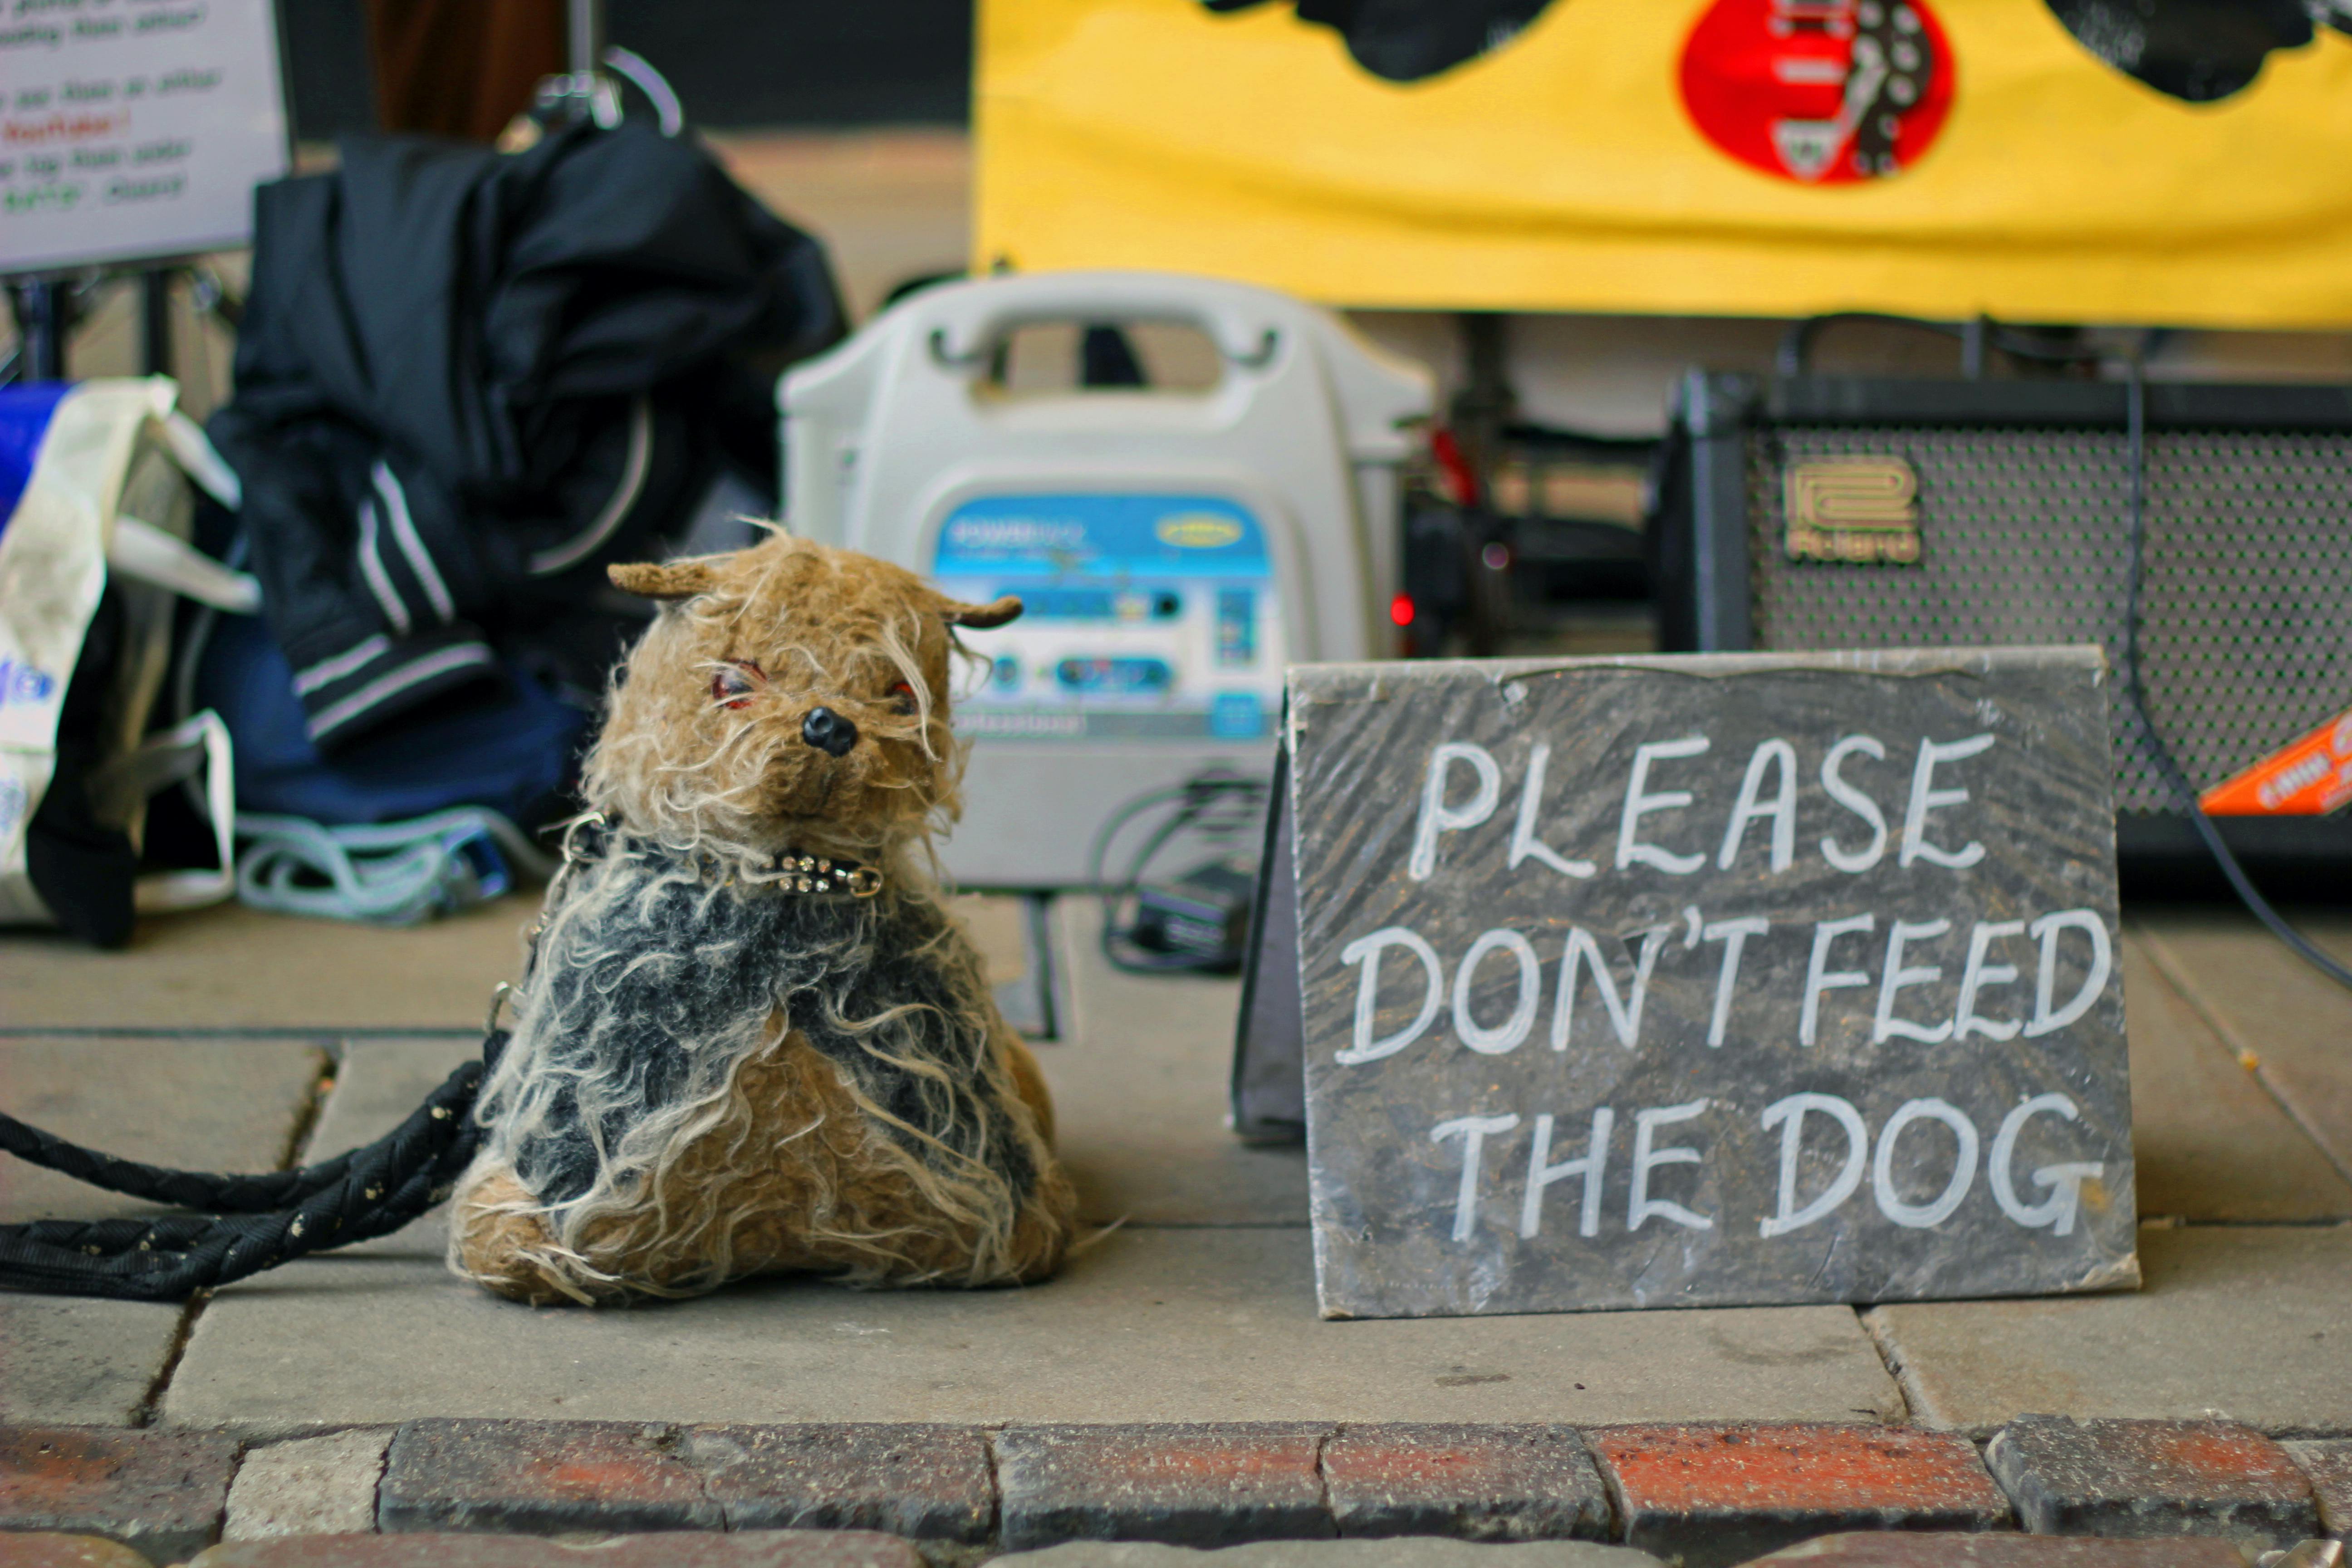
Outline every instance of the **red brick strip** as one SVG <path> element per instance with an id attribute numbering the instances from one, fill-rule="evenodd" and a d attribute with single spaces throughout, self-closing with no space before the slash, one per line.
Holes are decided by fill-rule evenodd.
<path id="1" fill-rule="evenodd" d="M 871 1532 L 808 1531 L 732 1533 L 680 1531 L 602 1542 L 590 1551 L 536 1538 L 474 1534 L 326 1535 L 281 1537 L 222 1544 L 198 1556 L 189 1568 L 924 1568 L 920 1555 L 906 1542 Z"/>
<path id="2" fill-rule="evenodd" d="M 101 1428 L 0 1427 L 0 1531 L 67 1532 L 107 1537 L 161 1563 L 183 1561 L 215 1539 L 237 1456 L 236 1441 L 222 1434 L 133 1431 Z"/>
<path id="3" fill-rule="evenodd" d="M 2127 1538 L 2218 1533 L 2282 1547 L 2318 1533 L 2319 1522 L 2313 1484 L 2281 1445 L 2242 1426 L 2220 1421 L 2093 1420 L 2032 1415 L 2011 1423 L 1996 1435 L 1986 1454 L 1993 1473 L 2016 1501 L 2025 1528 L 2036 1533 Z"/>
<path id="4" fill-rule="evenodd" d="M 1002 1547 L 1009 1552 L 1077 1539 L 1143 1541 L 1209 1548 L 1256 1541 L 1330 1538 L 1336 1531 L 1324 1500 L 1317 1454 L 1332 1428 L 1305 1424 L 1202 1424 L 1198 1425 L 1052 1426 L 1013 1428 L 997 1434 L 993 1444 L 999 1479 Z"/>
<path id="5" fill-rule="evenodd" d="M 2338 1538 L 2352 1539 L 2352 1438 L 2290 1443 L 2285 1447 L 2313 1484 L 2323 1530 Z"/>
<path id="6" fill-rule="evenodd" d="M 1361 1425 L 1345 1427 L 1325 1444 L 1321 1467 L 1332 1517 L 1341 1537 L 1442 1536 L 1475 1541 L 1505 1542 L 1575 1538 L 1607 1540 L 1612 1517 L 1607 1493 L 1580 1435 L 1559 1426 Z"/>
<path id="7" fill-rule="evenodd" d="M 435 1419 L 407 1422 L 394 1436 L 378 1496 L 378 1529 L 386 1531 L 481 1531 L 542 1534 L 584 1531 L 722 1530 L 720 1507 L 705 1494 L 699 1477 L 674 1455 L 675 1428 L 628 1424 Z"/>
<path id="8" fill-rule="evenodd" d="M 1679 1425 L 1602 1428 L 1586 1435 L 1616 1498 L 1625 1544 L 1685 1563 L 1685 1568 L 1723 1568 L 1809 1537 L 1855 1530 L 1988 1531 L 2008 1527 L 2011 1510 L 1969 1443 L 1959 1436 L 1873 1426 L 1788 1425 Z"/>
<path id="9" fill-rule="evenodd" d="M 985 1436 L 976 1428 L 948 1426 L 879 1425 L 713 1426 L 688 1428 L 678 1440 L 677 1456 L 702 1476 L 707 1495 L 719 1506 L 729 1530 L 870 1530 L 918 1540 L 984 1546 L 994 1530 L 994 1488 Z"/>

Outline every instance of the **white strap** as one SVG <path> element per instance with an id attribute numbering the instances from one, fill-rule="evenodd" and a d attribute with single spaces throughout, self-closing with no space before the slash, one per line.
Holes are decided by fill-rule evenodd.
<path id="1" fill-rule="evenodd" d="M 191 544 L 142 520 L 127 513 L 120 513 L 106 553 L 110 567 L 126 575 L 160 586 L 222 610 L 245 616 L 259 612 L 263 590 L 254 575 L 231 569 L 195 550 Z"/>
<path id="2" fill-rule="evenodd" d="M 136 908 L 142 914 L 189 910 L 222 902 L 236 889 L 234 779 L 232 742 L 226 727 L 215 711 L 207 709 L 171 730 L 150 737 L 139 749 L 139 753 L 184 752 L 199 747 L 204 754 L 204 797 L 215 844 L 218 868 L 152 873 L 139 879 L 135 892 Z"/>
<path id="3" fill-rule="evenodd" d="M 241 508 L 241 479 L 209 441 L 199 426 L 184 414 L 174 411 L 160 422 L 164 443 L 183 469 L 222 505 L 234 511 Z"/>

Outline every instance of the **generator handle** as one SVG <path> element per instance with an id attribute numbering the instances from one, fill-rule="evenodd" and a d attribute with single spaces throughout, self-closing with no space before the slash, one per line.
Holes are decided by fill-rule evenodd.
<path id="1" fill-rule="evenodd" d="M 1223 359 L 1241 369 L 1262 370 L 1272 363 L 1281 342 L 1281 327 L 1256 300 L 1221 297 L 1225 289 L 1199 279 L 1147 273 L 1065 274 L 989 279 L 985 288 L 934 295 L 935 310 L 950 316 L 928 334 L 930 356 L 942 365 L 965 370 L 982 364 L 1006 336 L 1022 326 L 1053 323 L 1158 321 L 1193 327 L 1211 340 Z"/>

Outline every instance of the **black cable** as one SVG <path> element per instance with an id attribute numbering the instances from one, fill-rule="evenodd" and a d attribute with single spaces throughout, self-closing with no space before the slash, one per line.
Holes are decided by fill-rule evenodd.
<path id="1" fill-rule="evenodd" d="M 1134 897 L 1152 860 L 1168 843 L 1189 829 L 1213 840 L 1229 838 L 1254 825 L 1264 806 L 1267 785 L 1265 780 L 1212 770 L 1193 776 L 1180 785 L 1150 792 L 1129 801 L 1114 813 L 1098 832 L 1088 859 L 1088 882 L 1098 889 L 1102 913 L 1099 947 L 1106 961 L 1121 971 L 1144 973 L 1216 969 L 1221 962 L 1202 955 L 1153 952 L 1132 942 L 1125 905 Z M 1105 878 L 1109 852 L 1118 835 L 1144 813 L 1168 805 L 1175 806 L 1129 860 L 1125 873 L 1115 884 Z"/>
<path id="2" fill-rule="evenodd" d="M 2245 907 L 2281 942 L 2336 983 L 2352 989 L 2352 972 L 2293 928 L 2258 890 L 2200 804 L 2199 795 L 2158 731 L 2143 680 L 2141 638 L 2142 601 L 2146 564 L 2147 481 L 2145 382 L 2142 360 L 2137 353 L 2127 359 L 2126 401 L 2127 459 L 2130 477 L 2127 594 L 2125 616 L 2125 656 L 2126 693 L 2139 717 L 2160 776 Z"/>

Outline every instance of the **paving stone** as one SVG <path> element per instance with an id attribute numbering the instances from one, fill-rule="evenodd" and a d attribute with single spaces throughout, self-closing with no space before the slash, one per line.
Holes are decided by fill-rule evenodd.
<path id="1" fill-rule="evenodd" d="M 2004 1426 L 1987 1448 L 1987 1462 L 2016 1503 L 2025 1529 L 2039 1534 L 2077 1534 L 2125 1538 L 2219 1533 L 2283 1547 L 2317 1533 L 2319 1524 L 2312 1484 L 2280 1444 L 2245 1427 L 2220 1421 L 2078 1421 L 2060 1416 L 2029 1415 Z"/>
<path id="2" fill-rule="evenodd" d="M 370 1038 L 349 1040 L 342 1045 L 333 1084 L 321 1108 L 303 1156 L 305 1163 L 316 1163 L 371 1142 L 394 1129 L 458 1066 L 479 1058 L 481 1043 L 478 1037 L 444 1036 L 409 1038 Z"/>
<path id="3" fill-rule="evenodd" d="M 2297 1221 L 2352 1216 L 2352 1182 L 2348 1182 L 2184 996 L 2150 963 L 2142 940 L 2126 933 L 2123 956 L 2129 1023 L 2133 1131 L 2139 1212 L 2146 1216 L 2175 1216 L 2193 1221 Z"/>
<path id="4" fill-rule="evenodd" d="M 2008 1534 L 1917 1533 L 1906 1531 L 1843 1534 L 1818 1538 L 1755 1560 L 1748 1568 L 1786 1565 L 1790 1568 L 2253 1568 L 2249 1554 L 2231 1542 L 2216 1539 L 2114 1540 Z"/>
<path id="5" fill-rule="evenodd" d="M 0 1424 L 126 1427 L 137 1419 L 176 1339 L 184 1308 L 173 1304 L 0 1293 Z"/>
<path id="6" fill-rule="evenodd" d="M 0 1427 L 0 1531 L 62 1531 L 107 1537 L 162 1563 L 178 1562 L 215 1540 L 236 1455 L 237 1444 L 225 1435 L 75 1428 Z"/>
<path id="7" fill-rule="evenodd" d="M 811 1531 L 687 1531 L 561 1542 L 523 1537 L 474 1534 L 322 1535 L 225 1543 L 198 1555 L 188 1568 L 924 1568 L 920 1558 L 909 1543 L 874 1533 Z"/>
<path id="8" fill-rule="evenodd" d="M 1874 1331 L 1899 1369 L 1915 1419 L 1984 1437 L 2021 1414 L 2055 1410 L 2084 1417 L 2225 1418 L 2281 1436 L 2352 1432 L 2352 1235 L 2348 1226 L 2196 1226 L 2143 1229 L 2138 1241 L 2146 1287 L 2138 1292 L 2059 1299 L 1907 1304 L 1878 1308 L 1868 1315 Z"/>
<path id="9" fill-rule="evenodd" d="M 437 1215 L 383 1242 L 288 1267 L 223 1289 L 199 1319 L 162 1407 L 165 1423 L 268 1437 L 431 1415 L 670 1422 L 937 1421 L 971 1424 L 1227 1420 L 1595 1423 L 1651 1420 L 1900 1418 L 1901 1397 L 1850 1309 L 1837 1307 L 1323 1322 L 1316 1316 L 1310 1249 L 1304 1231 L 1267 1228 L 1118 1230 L 1071 1261 L 1052 1283 L 1015 1290 L 865 1292 L 790 1279 L 742 1285 L 698 1300 L 613 1311 L 519 1308 L 451 1278 L 443 1267 Z"/>
<path id="10" fill-rule="evenodd" d="M 1604 1486 L 1581 1437 L 1572 1429 L 1558 1426 L 1381 1425 L 1350 1426 L 1329 1439 L 1323 1449 L 1322 1469 L 1329 1507 L 1341 1537 L 1436 1536 L 1481 1541 L 1519 1541 L 1582 1537 L 1604 1539 L 1611 1533 L 1612 1511 Z"/>
<path id="11" fill-rule="evenodd" d="M 2352 1540 L 2352 1439 L 2289 1442 L 2285 1447 L 2312 1482 L 2323 1528 L 2331 1535 Z"/>
<path id="12" fill-rule="evenodd" d="M 674 1434 L 668 1427 L 611 1423 L 425 1419 L 403 1425 L 392 1440 L 378 1495 L 378 1527 L 386 1532 L 447 1531 L 547 1534 L 724 1529 L 719 1507 L 704 1495 L 698 1478 L 672 1453 Z"/>
<path id="13" fill-rule="evenodd" d="M 1370 1540 L 1262 1542 L 1206 1551 L 1144 1542 L 1075 1542 L 1040 1550 L 1015 1552 L 993 1560 L 989 1567 L 1019 1568 L 1663 1568 L 1656 1558 L 1626 1548 L 1566 1540 L 1488 1545 L 1450 1539 L 1409 1537 Z"/>
<path id="14" fill-rule="evenodd" d="M 1214 1425 L 1059 1426 L 1013 1427 L 994 1435 L 1001 1505 L 1000 1531 L 1006 1551 L 1018 1551 L 1076 1539 L 1153 1541 L 1177 1545 L 1212 1547 L 1260 1540 L 1328 1538 L 1335 1532 L 1318 1472 L 1318 1452 L 1329 1428 L 1307 1424 L 1237 1423 Z"/>
<path id="15" fill-rule="evenodd" d="M 1064 1039 L 1037 1052 L 1055 1100 L 1061 1153 L 1078 1188 L 1086 1216 L 1101 1224 L 1123 1219 L 1128 1225 L 1307 1225 L 1308 1213 L 1304 1147 L 1251 1147 L 1240 1143 L 1224 1125 L 1239 981 L 1189 974 L 1135 975 L 1114 970 L 1100 954 L 1100 906 L 1090 897 L 1057 899 L 1053 921 L 1072 1005 Z"/>
<path id="16" fill-rule="evenodd" d="M 0 1534 L 0 1560 L 10 1568 L 153 1568 L 148 1558 L 114 1542 L 93 1536 L 43 1531 Z"/>
<path id="17" fill-rule="evenodd" d="M 365 1532 L 374 1530 L 377 1489 L 393 1434 L 388 1428 L 359 1428 L 311 1439 L 297 1440 L 252 1449 L 246 1454 L 229 1490 L 221 1538 L 233 1541 L 289 1535 Z"/>
<path id="18" fill-rule="evenodd" d="M 2250 915 L 2229 910 L 2137 912 L 2133 924 L 2187 994 L 2207 1013 L 2231 1047 L 2254 1060 L 2260 1079 L 2289 1106 L 2308 1133 L 2328 1150 L 2338 1171 L 2352 1177 L 2352 1056 L 2342 1044 L 2352 1033 L 2352 995 L 2311 967 L 2260 928 Z M 2340 911 L 2293 910 L 2289 919 L 2341 962 L 2352 963 L 2352 927 Z"/>
<path id="19" fill-rule="evenodd" d="M 512 976 L 520 958 L 520 933 L 538 909 L 536 888 L 448 918 L 405 929 L 268 914 L 234 904 L 142 922 L 127 952 L 100 952 L 47 935 L 0 937 L 0 1016 L 19 1032 L 45 1027 L 279 1028 L 320 1029 L 479 1028 L 493 986 Z"/>
<path id="20" fill-rule="evenodd" d="M 798 1529 L 879 1531 L 901 1537 L 978 1545 L 990 1540 L 994 1518 L 994 1486 L 985 1438 L 977 1428 L 934 1425 L 812 1424 L 783 1426 L 719 1426 L 692 1427 L 681 1434 L 677 1451 L 702 1477 L 706 1494 L 720 1507 L 730 1530 Z"/>
<path id="21" fill-rule="evenodd" d="M 1627 1544 L 1682 1561 L 1687 1568 L 1717 1568 L 1816 1534 L 1844 1530 L 1985 1531 L 2008 1527 L 2011 1509 L 1969 1442 L 1948 1436 L 1881 1426 L 1694 1425 L 1609 1428 L 1586 1434 L 1619 1501 L 1620 1523 Z"/>
<path id="22" fill-rule="evenodd" d="M 327 1058 L 316 1045 L 288 1040 L 175 1040 L 53 1037 L 0 1040 L 0 1109 L 75 1142 L 133 1155 L 149 1163 L 207 1170 L 267 1170 L 279 1165 Z M 172 1304 L 0 1293 L 0 1422 L 68 1426 L 125 1426 L 137 1418 L 177 1336 L 184 1309 Z M 0 1155 L 0 1224 L 47 1217 L 90 1219 L 149 1212 L 151 1207 Z"/>
<path id="23" fill-rule="evenodd" d="M 290 1140 L 329 1061 L 318 1043 L 278 1039 L 171 1039 L 95 1037 L 0 1039 L 0 1110 L 69 1140 L 161 1165 L 207 1170 L 262 1171 L 279 1168 L 290 1153 Z M 152 1212 L 155 1206 L 86 1185 L 62 1175 L 0 1155 L 0 1224 L 49 1217 L 91 1219 Z"/>

